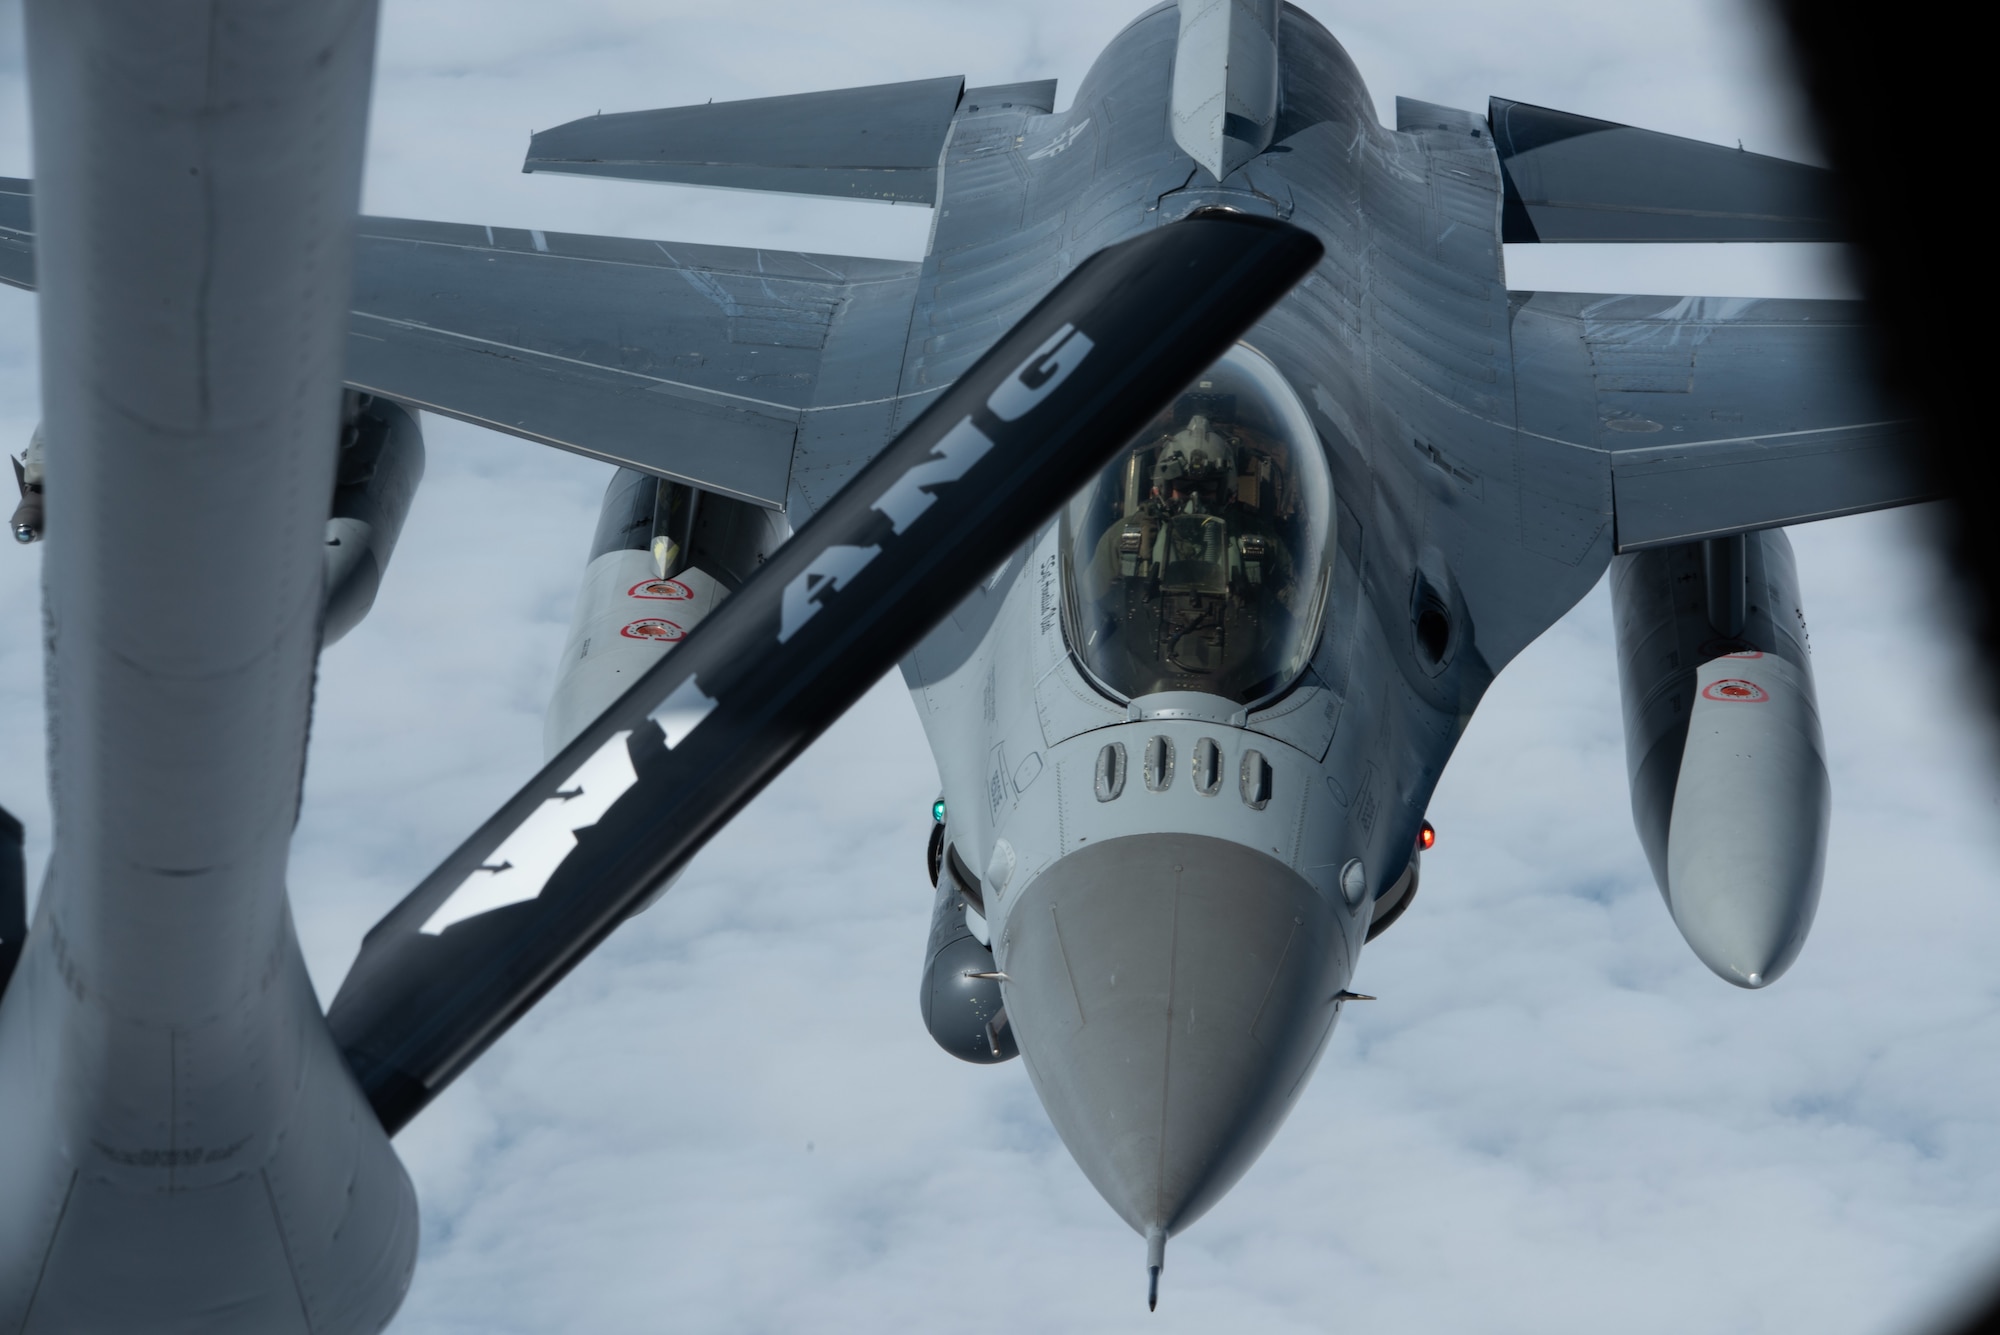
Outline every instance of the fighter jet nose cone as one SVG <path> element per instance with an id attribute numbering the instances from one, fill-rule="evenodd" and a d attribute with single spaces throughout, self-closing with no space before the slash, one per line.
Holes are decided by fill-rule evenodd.
<path id="1" fill-rule="evenodd" d="M 1065 1144 L 1099 1192 L 1149 1243 L 1149 1268 L 1161 1266 L 1165 1238 L 1192 1223 L 1236 1182 L 1276 1131 L 1317 1059 L 1337 1012 L 1335 996 L 1348 976 L 1346 948 L 1336 911 L 1303 877 L 1265 855 L 1232 842 L 1199 836 L 1159 835 L 1112 839 L 1062 859 L 1025 887 L 1008 914 L 1000 944 L 1008 1013 L 1036 1089 Z"/>

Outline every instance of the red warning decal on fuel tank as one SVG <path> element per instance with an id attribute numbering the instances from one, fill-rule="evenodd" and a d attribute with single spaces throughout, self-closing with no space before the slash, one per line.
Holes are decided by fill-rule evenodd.
<path id="1" fill-rule="evenodd" d="M 1706 687 L 1701 693 L 1703 698 L 1723 702 L 1756 703 L 1767 702 L 1770 698 L 1767 692 L 1755 683 L 1739 679 L 1721 679 Z"/>
<path id="2" fill-rule="evenodd" d="M 694 596 L 693 591 L 686 584 L 674 579 L 654 579 L 639 582 L 628 590 L 628 596 L 641 599 L 691 600 Z"/>
<path id="3" fill-rule="evenodd" d="M 686 632 L 681 626 L 668 620 L 656 618 L 647 618 L 632 622 L 621 629 L 621 636 L 641 640 L 668 642 L 681 640 Z"/>

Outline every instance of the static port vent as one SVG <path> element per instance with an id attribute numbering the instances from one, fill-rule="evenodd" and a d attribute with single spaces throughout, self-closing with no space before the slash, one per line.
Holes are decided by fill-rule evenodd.
<path id="1" fill-rule="evenodd" d="M 1268 760 L 1255 750 L 1245 752 L 1240 768 L 1240 788 L 1243 801 L 1249 807 L 1255 810 L 1264 810 L 1268 805 L 1272 797 L 1273 772 Z"/>
<path id="2" fill-rule="evenodd" d="M 1213 739 L 1204 737 L 1197 742 L 1193 754 L 1191 775 L 1196 790 L 1205 795 L 1214 795 L 1220 790 L 1222 776 L 1222 759 L 1219 745 Z"/>
<path id="3" fill-rule="evenodd" d="M 1094 780 L 1094 793 L 1099 802 L 1113 801 L 1121 795 L 1125 784 L 1127 763 L 1126 749 L 1122 743 L 1112 742 L 1102 747 L 1097 758 Z"/>

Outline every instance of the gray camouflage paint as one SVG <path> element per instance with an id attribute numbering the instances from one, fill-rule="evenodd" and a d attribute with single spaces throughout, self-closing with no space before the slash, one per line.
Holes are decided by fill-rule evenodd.
<path id="1" fill-rule="evenodd" d="M 962 971 L 958 920 L 991 946 L 1004 1013 L 1050 1116 L 1091 1181 L 1153 1248 L 1216 1201 L 1275 1132 L 1331 1033 L 1374 908 L 1409 868 L 1425 803 L 1492 676 L 1598 581 L 1618 544 L 1635 548 L 1910 499 L 1917 494 L 1892 457 L 1897 428 L 1860 369 L 1855 310 L 1841 304 L 1509 293 L 1499 243 L 1505 181 L 1483 117 L 1403 100 L 1396 131 L 1378 125 L 1356 69 L 1323 28 L 1288 8 L 1279 33 L 1282 95 L 1271 149 L 1219 182 L 1176 142 L 1171 107 L 1182 24 L 1160 5 L 1117 36 L 1062 114 L 999 105 L 989 90 L 968 89 L 944 137 L 929 255 L 914 270 L 899 373 L 868 382 L 882 397 L 798 415 L 787 509 L 808 514 L 1079 260 L 1101 246 L 1207 206 L 1259 213 L 1307 226 L 1327 242 L 1326 261 L 1245 339 L 1276 364 L 1310 414 L 1333 471 L 1338 549 L 1322 641 L 1295 686 L 1258 709 L 1185 693 L 1118 703 L 1090 685 L 1065 644 L 1057 526 L 1012 558 L 905 662 L 905 673 L 940 768 L 953 858 L 933 933 Z M 824 357 L 857 366 L 863 338 L 885 339 L 898 282 L 874 280 L 846 338 L 834 315 Z M 990 985 L 965 991 L 977 1032 L 932 1024 L 951 1051 L 973 1055 L 990 1019 Z M 1132 778 L 1107 802 L 1094 782 L 1105 747 L 1123 747 Z M 1422 647 L 1414 622 L 1424 606 L 1443 608 L 1451 626 L 1441 654 Z M 1139 782 L 1140 756 L 1160 738 L 1178 759 L 1162 785 Z M 1187 771 L 1199 747 L 1219 753 L 1223 783 L 1202 793 Z M 1252 804 L 1242 774 L 1269 765 L 1269 799 Z M 1824 848 L 1824 819 L 1801 830 L 1801 848 Z M 1701 928 L 1676 915 L 1706 960 Z"/>

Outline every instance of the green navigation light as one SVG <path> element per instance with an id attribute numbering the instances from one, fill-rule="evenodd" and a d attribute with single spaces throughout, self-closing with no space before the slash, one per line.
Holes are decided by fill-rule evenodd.
<path id="1" fill-rule="evenodd" d="M 946 802 L 941 798 L 933 802 L 931 810 L 934 821 L 940 823 L 944 821 L 946 813 Z"/>

